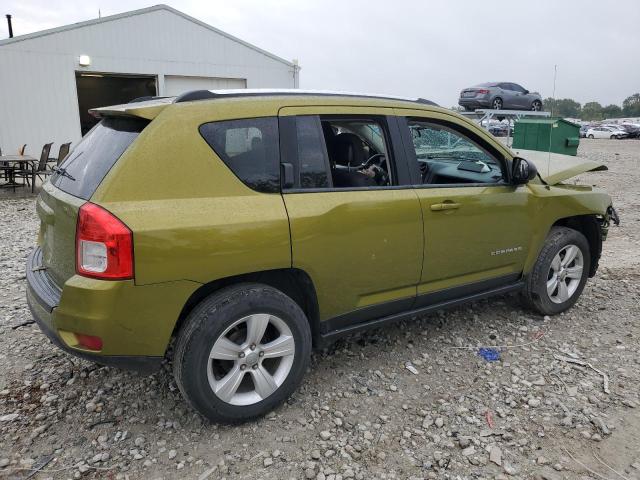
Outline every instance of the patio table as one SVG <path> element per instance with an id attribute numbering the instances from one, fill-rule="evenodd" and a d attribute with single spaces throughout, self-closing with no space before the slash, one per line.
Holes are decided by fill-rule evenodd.
<path id="1" fill-rule="evenodd" d="M 28 155 L 5 155 L 0 157 L 0 167 L 9 167 L 14 166 L 22 169 L 26 168 L 33 170 L 38 159 Z M 4 188 L 11 187 L 15 189 L 16 186 L 24 186 L 24 184 L 20 184 L 15 181 L 13 169 L 9 168 L 5 170 L 7 178 L 7 182 L 0 184 L 0 188 Z"/>

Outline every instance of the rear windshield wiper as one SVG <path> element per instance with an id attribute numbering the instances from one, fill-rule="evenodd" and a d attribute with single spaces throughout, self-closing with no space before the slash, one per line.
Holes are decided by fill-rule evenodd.
<path id="1" fill-rule="evenodd" d="M 70 180 L 74 181 L 77 179 L 67 172 L 65 168 L 57 166 L 53 166 L 52 170 L 59 175 L 63 176 L 70 179 Z"/>

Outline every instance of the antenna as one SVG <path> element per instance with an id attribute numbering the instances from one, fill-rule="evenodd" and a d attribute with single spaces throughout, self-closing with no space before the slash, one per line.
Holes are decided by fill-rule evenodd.
<path id="1" fill-rule="evenodd" d="M 554 109 L 556 102 L 556 85 L 558 65 L 555 63 L 554 68 L 553 85 L 552 96 L 551 117 L 553 120 Z M 549 148 L 548 153 L 547 174 L 547 178 L 550 174 L 550 167 L 551 143 L 551 139 L 553 131 L 553 125 L 551 125 L 549 129 Z"/>
<path id="2" fill-rule="evenodd" d="M 97 13 L 99 13 L 99 17 L 98 17 L 100 20 L 101 16 L 101 11 L 99 8 L 99 12 Z"/>

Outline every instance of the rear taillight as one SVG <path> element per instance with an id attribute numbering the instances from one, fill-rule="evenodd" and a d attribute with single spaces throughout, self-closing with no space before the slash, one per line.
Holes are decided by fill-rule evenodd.
<path id="1" fill-rule="evenodd" d="M 489 93 L 489 90 L 485 89 L 480 89 L 475 91 L 477 92 L 475 93 L 480 94 L 485 94 Z"/>
<path id="2" fill-rule="evenodd" d="M 92 203 L 86 203 L 80 208 L 79 212 L 76 235 L 76 270 L 79 275 L 99 279 L 114 280 L 133 279 L 133 240 L 131 230 L 115 216 L 106 210 Z"/>

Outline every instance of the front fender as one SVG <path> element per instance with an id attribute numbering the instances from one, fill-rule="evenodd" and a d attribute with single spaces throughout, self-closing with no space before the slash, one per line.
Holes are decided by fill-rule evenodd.
<path id="1" fill-rule="evenodd" d="M 524 267 L 525 274 L 531 271 L 543 246 L 550 229 L 564 220 L 584 216 L 591 216 L 608 221 L 608 209 L 612 203 L 611 197 L 605 191 L 590 186 L 578 185 L 568 185 L 560 184 L 552 186 L 531 183 L 527 185 L 534 199 L 531 203 L 534 209 L 532 217 L 535 222 L 528 255 Z"/>

